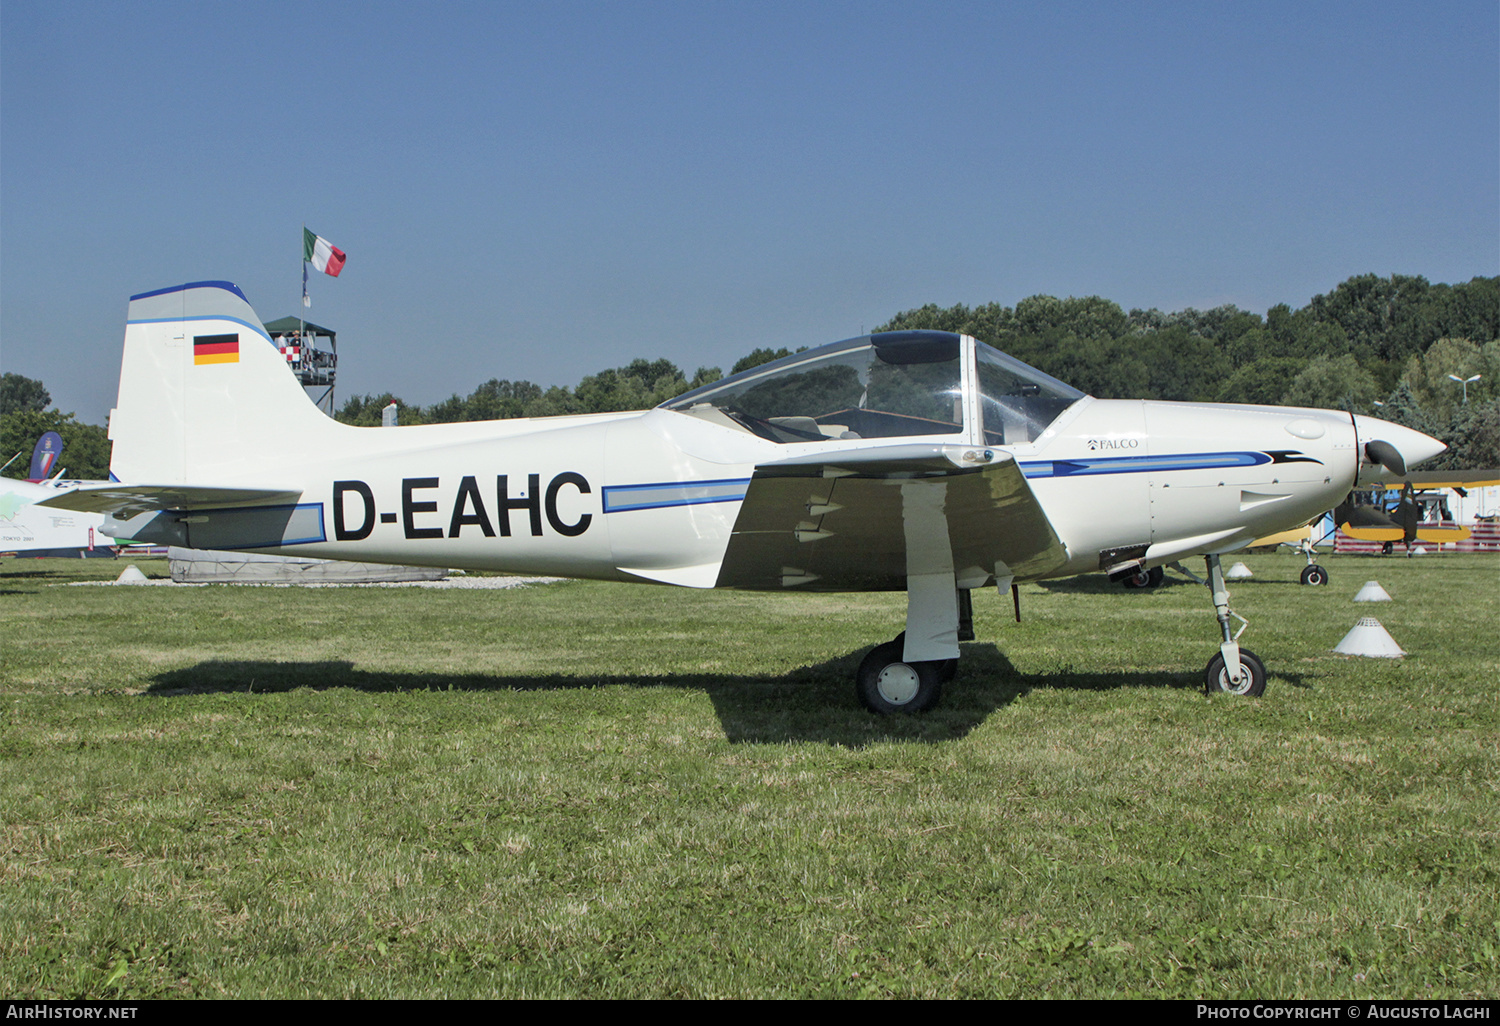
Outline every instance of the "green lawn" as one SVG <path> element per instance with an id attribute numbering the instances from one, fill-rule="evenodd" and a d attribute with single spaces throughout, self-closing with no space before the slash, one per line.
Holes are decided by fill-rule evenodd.
<path id="1" fill-rule="evenodd" d="M 1329 557 L 1330 586 L 1300 587 L 1297 556 L 1244 556 L 1256 577 L 1232 588 L 1271 681 L 1263 699 L 1204 696 L 1200 678 L 1218 638 L 1206 590 L 1174 577 L 1157 592 L 1125 591 L 1095 576 L 1021 587 L 1023 623 L 994 591 L 975 598 L 977 633 L 939 710 L 922 717 L 877 718 L 859 708 L 850 678 L 865 650 L 901 629 L 904 595 L 770 595 L 579 583 L 496 590 L 68 586 L 121 571 L 113 561 L 13 560 L 0 565 L 0 992 L 11 997 L 1494 997 L 1500 994 L 1500 640 L 1500 560 L 1493 556 Z M 1330 651 L 1361 615 L 1376 615 L 1410 656 L 1396 661 L 1340 657 Z M 1378 579 L 1396 601 L 1369 607 L 1350 600 L 1365 580 Z"/>

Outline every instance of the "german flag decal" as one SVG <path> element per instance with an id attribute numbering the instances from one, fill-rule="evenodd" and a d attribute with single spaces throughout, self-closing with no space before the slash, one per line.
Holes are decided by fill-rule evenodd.
<path id="1" fill-rule="evenodd" d="M 195 365 L 239 362 L 239 336 L 235 334 L 222 334 L 224 335 L 194 336 L 193 352 Z"/>

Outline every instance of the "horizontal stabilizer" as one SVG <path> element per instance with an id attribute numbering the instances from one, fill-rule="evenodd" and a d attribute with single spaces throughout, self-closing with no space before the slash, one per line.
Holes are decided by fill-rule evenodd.
<path id="1" fill-rule="evenodd" d="M 122 518 L 133 516 L 143 512 L 173 510 L 181 511 L 233 507 L 246 507 L 278 505 L 296 502 L 302 495 L 301 490 L 171 485 L 127 485 L 112 484 L 79 488 L 45 500 L 37 504 L 80 511 L 109 514 Z"/>

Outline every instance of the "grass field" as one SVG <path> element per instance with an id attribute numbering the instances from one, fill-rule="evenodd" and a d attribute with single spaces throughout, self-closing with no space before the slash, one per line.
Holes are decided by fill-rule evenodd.
<path id="1" fill-rule="evenodd" d="M 1298 586 L 1299 557 L 1245 556 L 1256 577 L 1233 588 L 1271 682 L 1263 699 L 1204 696 L 1200 680 L 1217 632 L 1205 590 L 1176 578 L 1155 592 L 1128 592 L 1093 576 L 1022 587 L 1023 624 L 993 591 L 975 599 L 977 633 L 938 711 L 923 717 L 878 718 L 858 708 L 850 678 L 864 651 L 901 629 L 904 595 L 777 596 L 571 582 L 509 590 L 100 587 L 70 582 L 114 579 L 123 565 L 107 561 L 9 561 L 0 567 L 0 993 L 13 998 L 294 997 L 1494 997 L 1500 994 L 1500 561 L 1493 557 L 1331 558 L 1328 588 Z M 1344 658 L 1330 651 L 1361 615 L 1376 615 L 1410 656 L 1399 660 Z M 1350 601 L 1364 581 L 1377 578 L 1396 601 L 1371 607 Z"/>

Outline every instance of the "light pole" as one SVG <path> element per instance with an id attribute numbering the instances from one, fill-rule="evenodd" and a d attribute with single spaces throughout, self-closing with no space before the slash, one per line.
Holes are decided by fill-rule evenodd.
<path id="1" fill-rule="evenodd" d="M 1453 374 L 1447 374 L 1450 379 L 1460 383 L 1463 387 L 1463 403 L 1467 404 L 1467 384 L 1478 380 L 1482 377 L 1479 373 L 1465 379 Z"/>

